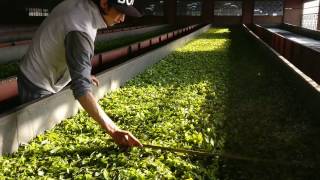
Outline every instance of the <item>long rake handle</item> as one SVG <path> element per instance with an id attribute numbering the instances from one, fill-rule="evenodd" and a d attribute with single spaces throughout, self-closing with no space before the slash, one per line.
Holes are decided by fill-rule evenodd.
<path id="1" fill-rule="evenodd" d="M 212 156 L 217 155 L 209 152 L 201 151 L 190 150 L 184 149 L 173 148 L 160 146 L 145 144 L 143 144 L 143 147 L 148 148 L 154 149 L 158 149 L 172 152 L 179 152 L 183 153 L 196 155 L 203 156 Z"/>
<path id="2" fill-rule="evenodd" d="M 143 144 L 143 148 L 147 148 L 163 150 L 173 152 L 177 152 L 195 155 L 211 157 L 219 156 L 224 158 L 229 159 L 239 160 L 253 162 L 260 163 L 275 164 L 289 166 L 307 166 L 301 162 L 287 162 L 275 160 L 262 159 L 249 157 L 236 155 L 235 154 L 225 153 L 217 154 L 219 153 L 212 153 L 204 151 L 189 150 L 185 149 L 174 148 L 159 146 L 155 145 Z"/>

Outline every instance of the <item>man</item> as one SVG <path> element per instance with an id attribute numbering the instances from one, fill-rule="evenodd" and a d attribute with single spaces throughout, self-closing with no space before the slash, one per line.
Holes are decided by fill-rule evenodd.
<path id="1" fill-rule="evenodd" d="M 98 79 L 91 75 L 91 59 L 94 54 L 94 42 L 98 29 L 113 25 L 124 21 L 125 15 L 137 17 L 141 16 L 139 12 L 133 7 L 134 0 L 65 0 L 56 7 L 53 10 L 40 26 L 37 31 L 33 39 L 33 42 L 20 64 L 20 72 L 18 76 L 18 83 L 19 95 L 22 103 L 29 101 L 51 94 L 56 93 L 66 86 L 70 81 L 74 96 L 93 119 L 99 123 L 114 140 L 119 146 L 143 146 L 130 132 L 119 129 L 100 107 L 91 91 L 91 83 L 99 85 Z"/>

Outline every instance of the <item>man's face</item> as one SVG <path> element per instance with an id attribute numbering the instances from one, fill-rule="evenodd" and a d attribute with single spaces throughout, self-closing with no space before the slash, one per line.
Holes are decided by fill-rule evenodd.
<path id="1" fill-rule="evenodd" d="M 114 7 L 110 7 L 107 3 L 107 0 L 101 0 L 100 5 L 101 7 L 104 11 L 105 15 L 103 15 L 103 18 L 107 26 L 112 26 L 119 23 L 124 22 L 125 18 L 125 14 L 124 14 L 120 12 L 116 9 Z"/>

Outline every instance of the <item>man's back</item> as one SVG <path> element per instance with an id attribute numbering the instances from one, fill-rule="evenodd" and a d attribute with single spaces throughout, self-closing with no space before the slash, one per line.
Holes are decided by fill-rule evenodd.
<path id="1" fill-rule="evenodd" d="M 20 64 L 20 68 L 23 74 L 35 85 L 50 92 L 55 93 L 59 91 L 69 83 L 71 79 L 66 62 L 66 55 L 64 43 L 67 34 L 72 31 L 79 31 L 87 34 L 92 41 L 94 41 L 96 34 L 98 28 L 105 28 L 106 26 L 101 17 L 99 10 L 91 0 L 66 0 L 58 5 L 44 21 L 41 25 L 33 38 L 33 42 L 24 58 Z"/>

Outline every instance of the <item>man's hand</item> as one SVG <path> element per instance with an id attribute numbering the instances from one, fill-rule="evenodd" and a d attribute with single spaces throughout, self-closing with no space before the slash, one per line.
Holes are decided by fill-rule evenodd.
<path id="1" fill-rule="evenodd" d="M 120 130 L 116 130 L 111 134 L 110 134 L 113 139 L 118 146 L 123 147 L 129 147 L 136 146 L 141 147 L 143 146 L 137 138 L 133 136 L 130 132 L 122 130 L 118 129 Z"/>
<path id="2" fill-rule="evenodd" d="M 100 84 L 98 79 L 93 75 L 91 75 L 91 80 L 93 85 L 94 83 L 95 86 L 99 86 L 99 84 Z"/>
<path id="3" fill-rule="evenodd" d="M 142 147 L 142 145 L 137 138 L 134 137 L 130 132 L 119 129 L 114 123 L 107 115 L 97 102 L 92 93 L 88 92 L 83 96 L 79 97 L 78 100 L 82 106 L 88 113 L 92 118 L 100 124 L 102 128 L 106 130 L 106 131 L 114 140 L 119 146 L 127 147 L 138 146 Z"/>

